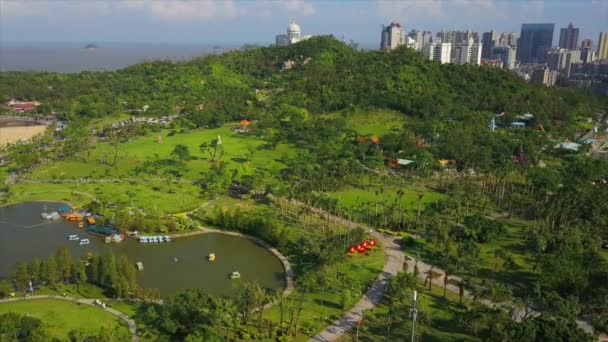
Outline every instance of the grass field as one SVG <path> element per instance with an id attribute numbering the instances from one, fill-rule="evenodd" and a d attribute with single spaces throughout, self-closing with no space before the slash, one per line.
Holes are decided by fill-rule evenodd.
<path id="1" fill-rule="evenodd" d="M 532 262 L 532 256 L 526 244 L 525 235 L 526 222 L 519 220 L 505 220 L 506 234 L 502 237 L 494 241 L 488 243 L 478 244 L 480 251 L 480 256 L 478 260 L 479 269 L 476 275 L 477 281 L 484 279 L 496 281 L 505 285 L 512 289 L 516 294 L 519 289 L 525 288 L 534 278 L 534 274 Z M 427 261 L 433 264 L 437 264 L 441 254 L 440 247 L 434 246 L 432 242 L 422 236 L 421 238 L 417 239 L 415 245 L 411 246 L 406 246 L 405 249 L 410 255 L 419 255 L 422 260 Z M 512 266 L 506 267 L 504 259 L 495 257 L 495 250 L 501 249 L 508 254 L 513 262 Z M 452 249 L 452 254 L 455 255 L 457 247 L 454 243 Z"/>
<path id="2" fill-rule="evenodd" d="M 371 187 L 367 190 L 351 187 L 347 187 L 338 191 L 328 194 L 330 197 L 338 199 L 340 205 L 345 207 L 351 209 L 365 202 L 374 203 L 379 203 L 394 202 L 395 200 L 399 200 L 403 206 L 404 209 L 416 209 L 418 201 L 417 199 L 419 194 L 423 194 L 421 205 L 424 206 L 430 203 L 434 202 L 443 197 L 442 194 L 430 191 L 423 192 L 414 190 L 402 189 L 404 194 L 400 200 L 398 198 L 398 190 L 394 188 L 377 189 L 379 188 Z"/>
<path id="3" fill-rule="evenodd" d="M 192 181 L 202 178 L 200 174 L 209 170 L 212 165 L 209 153 L 200 151 L 199 145 L 221 136 L 224 152 L 223 159 L 228 170 L 234 170 L 246 163 L 253 169 L 263 172 L 267 184 L 277 181 L 274 177 L 284 166 L 280 159 L 295 151 L 291 146 L 282 143 L 271 149 L 265 148 L 265 141 L 252 135 L 238 134 L 232 131 L 232 126 L 228 125 L 220 128 L 190 131 L 169 136 L 169 130 L 133 139 L 120 145 L 117 166 L 108 165 L 113 153 L 112 147 L 107 143 L 97 143 L 88 160 L 82 154 L 76 160 L 63 160 L 41 165 L 25 176 L 34 183 L 23 183 L 10 186 L 11 202 L 34 200 L 52 200 L 65 201 L 78 206 L 88 203 L 93 199 L 99 199 L 104 203 L 112 203 L 130 207 L 141 208 L 149 214 L 156 215 L 184 212 L 195 208 L 206 201 L 198 186 L 192 185 Z M 187 161 L 182 180 L 177 180 L 170 176 L 161 174 L 155 175 L 139 174 L 134 171 L 148 161 L 170 158 L 170 154 L 178 143 L 188 146 L 192 159 Z M 163 141 L 160 145 L 157 138 L 160 134 Z M 83 177 L 87 182 L 79 182 Z"/>
<path id="4" fill-rule="evenodd" d="M 461 320 L 465 314 L 466 308 L 458 303 L 458 296 L 448 291 L 447 296 L 443 298 L 443 291 L 441 287 L 434 286 L 431 291 L 419 284 L 418 289 L 418 309 L 417 340 L 424 341 L 480 341 L 475 337 L 467 334 Z M 412 322 L 409 316 L 409 311 L 398 311 L 395 315 L 389 337 L 387 335 L 388 309 L 389 299 L 385 297 L 377 307 L 367 313 L 368 319 L 364 321 L 360 330 L 360 341 L 409 341 L 411 332 Z M 341 341 L 354 341 L 353 335 L 346 335 Z"/>
<path id="5" fill-rule="evenodd" d="M 60 300 L 46 299 L 39 299 L 4 303 L 0 303 L 0 314 L 11 312 L 26 314 L 40 319 L 46 324 L 48 333 L 52 337 L 62 339 L 66 339 L 70 331 L 75 330 L 84 330 L 90 333 L 97 333 L 102 327 L 106 329 L 128 329 L 121 320 L 111 314 L 93 306 Z"/>
<path id="6" fill-rule="evenodd" d="M 254 136 L 237 134 L 231 130 L 231 125 L 215 129 L 197 130 L 169 136 L 169 130 L 133 139 L 120 145 L 118 162 L 116 166 L 108 165 L 113 151 L 109 143 L 98 143 L 86 162 L 84 154 L 75 160 L 63 160 L 41 165 L 25 176 L 35 182 L 41 181 L 45 184 L 31 184 L 23 183 L 10 186 L 12 202 L 32 200 L 57 200 L 66 201 L 76 205 L 82 205 L 94 198 L 99 199 L 106 203 L 120 203 L 132 207 L 142 208 L 149 213 L 174 213 L 188 211 L 204 203 L 206 199 L 200 193 L 200 188 L 191 184 L 192 181 L 201 178 L 201 173 L 209 170 L 212 164 L 209 154 L 201 152 L 198 146 L 202 143 L 221 136 L 224 153 L 223 159 L 227 164 L 228 169 L 235 169 L 247 161 L 253 169 L 263 170 L 267 175 L 274 175 L 285 166 L 279 160 L 293 151 L 287 144 L 279 145 L 272 149 L 258 149 L 265 141 Z M 142 165 L 145 161 L 168 158 L 177 144 L 182 144 L 189 147 L 192 159 L 186 162 L 187 167 L 184 173 L 184 180 L 178 181 L 166 175 L 156 175 L 136 174 L 135 169 Z M 82 178 L 88 179 L 87 183 L 75 182 Z M 164 143 L 159 144 L 157 138 L 160 134 Z M 56 182 L 60 184 L 50 184 L 46 182 Z M 272 182 L 272 176 L 267 181 Z"/>
<path id="7" fill-rule="evenodd" d="M 362 135 L 372 135 L 381 136 L 401 127 L 407 123 L 407 118 L 404 114 L 394 111 L 382 109 L 357 109 L 353 112 L 349 113 L 336 113 L 328 114 L 327 117 L 337 117 L 341 116 L 347 118 L 347 127 Z"/>
<path id="8" fill-rule="evenodd" d="M 98 199 L 107 204 L 113 204 L 129 207 L 141 208 L 151 215 L 160 215 L 187 211 L 195 208 L 204 203 L 208 198 L 200 194 L 200 189 L 188 183 L 163 181 L 144 178 L 133 182 L 123 181 L 116 183 L 100 183 L 96 184 L 84 183 L 62 184 L 17 184 L 10 186 L 11 196 L 11 202 L 18 202 L 36 200 L 43 200 L 67 202 L 77 207 L 90 203 L 94 199 Z"/>
<path id="9" fill-rule="evenodd" d="M 70 179 L 91 178 L 95 179 L 133 177 L 137 175 L 133 171 L 146 161 L 169 158 L 176 145 L 180 144 L 188 146 L 192 159 L 186 163 L 188 169 L 184 175 L 186 179 L 196 179 L 200 177 L 200 172 L 207 170 L 212 165 L 209 154 L 200 151 L 198 146 L 202 143 L 208 143 L 220 135 L 224 151 L 223 160 L 228 163 L 228 168 L 232 169 L 249 160 L 251 167 L 271 171 L 277 171 L 285 167 L 279 160 L 291 151 L 289 145 L 281 144 L 272 149 L 259 150 L 265 141 L 254 136 L 238 134 L 232 131 L 233 124 L 219 128 L 196 130 L 169 136 L 170 130 L 165 130 L 145 136 L 135 138 L 125 143 L 121 144 L 118 150 L 119 158 L 116 166 L 110 165 L 114 154 L 113 148 L 107 143 L 97 143 L 87 162 L 84 154 L 77 160 L 68 160 L 55 162 L 38 167 L 29 175 L 34 179 Z M 162 137 L 162 143 L 158 144 L 158 136 Z"/>

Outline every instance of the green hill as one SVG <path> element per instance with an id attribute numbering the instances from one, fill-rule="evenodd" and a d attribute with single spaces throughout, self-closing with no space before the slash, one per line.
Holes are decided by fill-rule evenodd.
<path id="1" fill-rule="evenodd" d="M 156 61 L 139 64 L 114 72 L 85 72 L 74 74 L 23 72 L 3 73 L 0 83 L 0 100 L 5 101 L 11 98 L 38 100 L 45 104 L 39 109 L 63 113 L 67 116 L 101 117 L 112 113 L 138 110 L 145 105 L 150 106 L 147 114 L 162 115 L 177 111 L 186 112 L 197 126 L 212 125 L 217 126 L 227 121 L 245 117 L 256 118 L 266 114 L 284 103 L 305 108 L 313 113 L 329 112 L 346 108 L 351 105 L 388 108 L 419 116 L 450 116 L 470 110 L 497 112 L 533 112 L 546 126 L 555 121 L 563 121 L 583 106 L 578 100 L 583 96 L 575 92 L 545 88 L 527 83 L 513 73 L 495 68 L 441 64 L 429 61 L 416 51 L 402 47 L 388 53 L 376 51 L 357 51 L 329 36 L 322 36 L 285 47 L 269 47 L 234 51 L 221 55 L 212 55 L 185 62 Z M 195 110 L 197 104 L 204 104 L 204 110 Z M 262 101 L 259 94 L 267 95 Z M 592 100 L 584 106 L 594 105 Z"/>

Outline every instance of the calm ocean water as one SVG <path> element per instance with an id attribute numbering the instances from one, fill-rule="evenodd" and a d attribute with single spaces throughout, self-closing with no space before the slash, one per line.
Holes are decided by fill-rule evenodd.
<path id="1" fill-rule="evenodd" d="M 29 70 L 68 73 L 78 72 L 86 70 L 91 71 L 113 70 L 120 69 L 147 60 L 187 60 L 210 53 L 223 51 L 239 46 L 223 46 L 219 48 L 212 45 L 181 45 L 159 44 L 95 43 L 98 47 L 94 49 L 85 49 L 86 43 L 16 43 L 0 43 L 0 71 L 24 71 Z"/>

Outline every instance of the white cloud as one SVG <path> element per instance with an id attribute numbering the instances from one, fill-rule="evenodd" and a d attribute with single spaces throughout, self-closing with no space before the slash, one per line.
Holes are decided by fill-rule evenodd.
<path id="1" fill-rule="evenodd" d="M 302 0 L 284 0 L 280 1 L 278 5 L 284 9 L 289 14 L 296 15 L 309 16 L 315 14 L 315 9 L 312 3 Z"/>
<path id="2" fill-rule="evenodd" d="M 442 15 L 442 6 L 443 4 L 441 0 L 409 0 L 405 1 L 391 0 L 377 0 L 377 6 L 387 21 L 393 21 L 398 19 L 403 20 L 407 20 L 419 16 L 429 16 L 438 17 Z"/>
<path id="3" fill-rule="evenodd" d="M 0 0 L 0 17 L 24 17 L 43 16 L 45 13 L 49 13 L 49 5 L 47 1 L 42 1 L 30 3 L 24 1 L 12 0 Z"/>
<path id="4" fill-rule="evenodd" d="M 127 13 L 134 14 L 142 14 L 158 20 L 169 21 L 220 20 L 237 18 L 246 15 L 264 17 L 280 15 L 297 17 L 315 15 L 315 8 L 311 2 L 304 0 L 263 0 L 247 1 L 225 0 L 81 0 L 0 0 L 0 18 L 23 17 L 35 17 L 62 18 L 75 15 L 82 17 Z"/>
<path id="5" fill-rule="evenodd" d="M 175 0 L 171 1 L 152 1 L 143 6 L 150 14 L 159 19 L 172 21 L 175 20 L 195 20 L 199 19 L 214 20 L 239 17 L 246 12 L 237 6 L 232 0 L 215 1 L 207 0 L 196 1 L 180 0 Z"/>
<path id="6" fill-rule="evenodd" d="M 107 15 L 111 13 L 111 7 L 109 2 L 103 1 L 82 1 L 82 2 L 58 0 L 5 0 L 0 0 L 0 18 L 23 17 L 43 17 L 72 16 L 85 17 Z"/>
<path id="7" fill-rule="evenodd" d="M 313 4 L 304 0 L 286 0 L 282 1 L 272 0 L 258 0 L 249 4 L 254 4 L 247 9 L 248 15 L 253 15 L 263 17 L 282 16 L 298 18 L 298 17 L 314 15 L 316 12 L 315 8 Z"/>

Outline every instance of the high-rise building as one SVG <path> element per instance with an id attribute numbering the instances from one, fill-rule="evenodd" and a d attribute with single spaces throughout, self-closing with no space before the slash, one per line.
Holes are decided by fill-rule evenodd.
<path id="1" fill-rule="evenodd" d="M 570 74 L 572 63 L 580 63 L 580 50 L 571 50 L 559 48 L 560 49 L 551 49 L 547 51 L 547 57 L 546 59 L 548 68 L 551 70 L 560 72 L 568 78 Z"/>
<path id="2" fill-rule="evenodd" d="M 287 35 L 276 35 L 276 44 L 280 46 L 285 46 L 290 44 L 294 44 L 301 41 L 308 39 L 312 36 L 310 35 L 306 35 L 302 36 L 301 33 L 300 26 L 295 23 L 295 21 L 292 21 L 287 28 Z"/>
<path id="3" fill-rule="evenodd" d="M 579 32 L 579 28 L 575 28 L 571 22 L 567 28 L 561 28 L 560 33 L 559 44 L 559 48 L 571 50 L 576 50 L 578 45 Z"/>
<path id="4" fill-rule="evenodd" d="M 405 43 L 405 36 L 404 31 L 400 24 L 394 22 L 387 26 L 383 26 L 381 34 L 381 41 L 380 48 L 383 50 L 390 50 L 395 48 Z"/>
<path id="5" fill-rule="evenodd" d="M 503 63 L 503 68 L 511 70 L 515 68 L 516 53 L 516 49 L 512 47 L 507 45 L 497 46 L 491 49 L 490 58 L 495 59 L 500 59 Z"/>
<path id="6" fill-rule="evenodd" d="M 453 39 L 453 36 L 454 32 L 452 31 L 445 31 L 445 30 L 436 33 L 436 41 L 434 42 L 441 43 L 451 43 Z"/>
<path id="7" fill-rule="evenodd" d="M 517 42 L 518 38 L 516 33 L 512 32 L 502 32 L 500 36 L 499 41 L 499 45 L 503 45 L 501 46 L 507 45 L 511 47 L 516 48 L 517 46 Z"/>
<path id="8" fill-rule="evenodd" d="M 581 43 L 581 48 L 592 48 L 593 46 L 593 41 L 590 39 L 583 39 Z"/>
<path id="9" fill-rule="evenodd" d="M 408 38 L 412 38 L 414 40 L 415 44 L 414 43 L 415 49 L 420 50 L 422 47 L 421 42 L 422 44 L 422 31 L 419 31 L 415 29 L 412 29 L 407 35 Z"/>
<path id="10" fill-rule="evenodd" d="M 482 35 L 482 58 L 488 59 L 491 58 L 492 47 L 493 48 L 497 45 L 499 38 L 498 32 L 492 31 L 488 32 L 484 32 Z"/>
<path id="11" fill-rule="evenodd" d="M 586 39 L 582 41 L 580 51 L 580 57 L 582 62 L 585 63 L 590 63 L 594 61 L 595 59 L 595 53 L 593 50 L 593 41 L 590 39 Z"/>
<path id="12" fill-rule="evenodd" d="M 414 39 L 415 43 L 415 49 L 420 50 L 421 50 L 426 46 L 431 43 L 432 39 L 432 32 L 428 31 L 419 31 L 415 29 L 413 29 L 408 33 L 408 37 Z"/>
<path id="13" fill-rule="evenodd" d="M 464 30 L 466 31 L 454 31 L 453 34 L 453 40 L 455 44 L 466 43 L 471 38 L 475 40 L 475 38 L 477 35 L 469 30 Z"/>
<path id="14" fill-rule="evenodd" d="M 423 31 L 422 34 L 422 42 L 421 49 L 423 48 L 432 42 L 433 36 L 432 32 L 430 31 Z"/>
<path id="15" fill-rule="evenodd" d="M 545 67 L 535 69 L 532 73 L 531 80 L 534 83 L 542 84 L 548 86 L 552 86 L 556 84 L 558 73 L 557 71 L 551 71 Z"/>
<path id="16" fill-rule="evenodd" d="M 599 35 L 597 50 L 596 54 L 597 60 L 601 60 L 608 59 L 608 32 L 601 32 Z"/>
<path id="17" fill-rule="evenodd" d="M 452 43 L 431 43 L 426 46 L 424 50 L 425 55 L 431 60 L 438 61 L 443 64 L 451 62 L 451 51 Z"/>
<path id="18" fill-rule="evenodd" d="M 518 45 L 517 54 L 518 60 L 522 63 L 544 63 L 545 59 L 546 51 L 551 48 L 553 39 L 554 24 L 550 23 L 537 23 L 533 24 L 522 24 L 521 32 Z"/>
<path id="19" fill-rule="evenodd" d="M 405 37 L 405 44 L 407 48 L 416 49 L 417 49 L 417 43 L 414 38 L 407 36 L 409 37 Z"/>
<path id="20" fill-rule="evenodd" d="M 466 64 L 479 65 L 481 61 L 482 47 L 480 43 L 476 43 L 471 36 L 466 42 L 461 43 L 457 43 L 454 52 L 454 63 L 459 64 Z"/>

